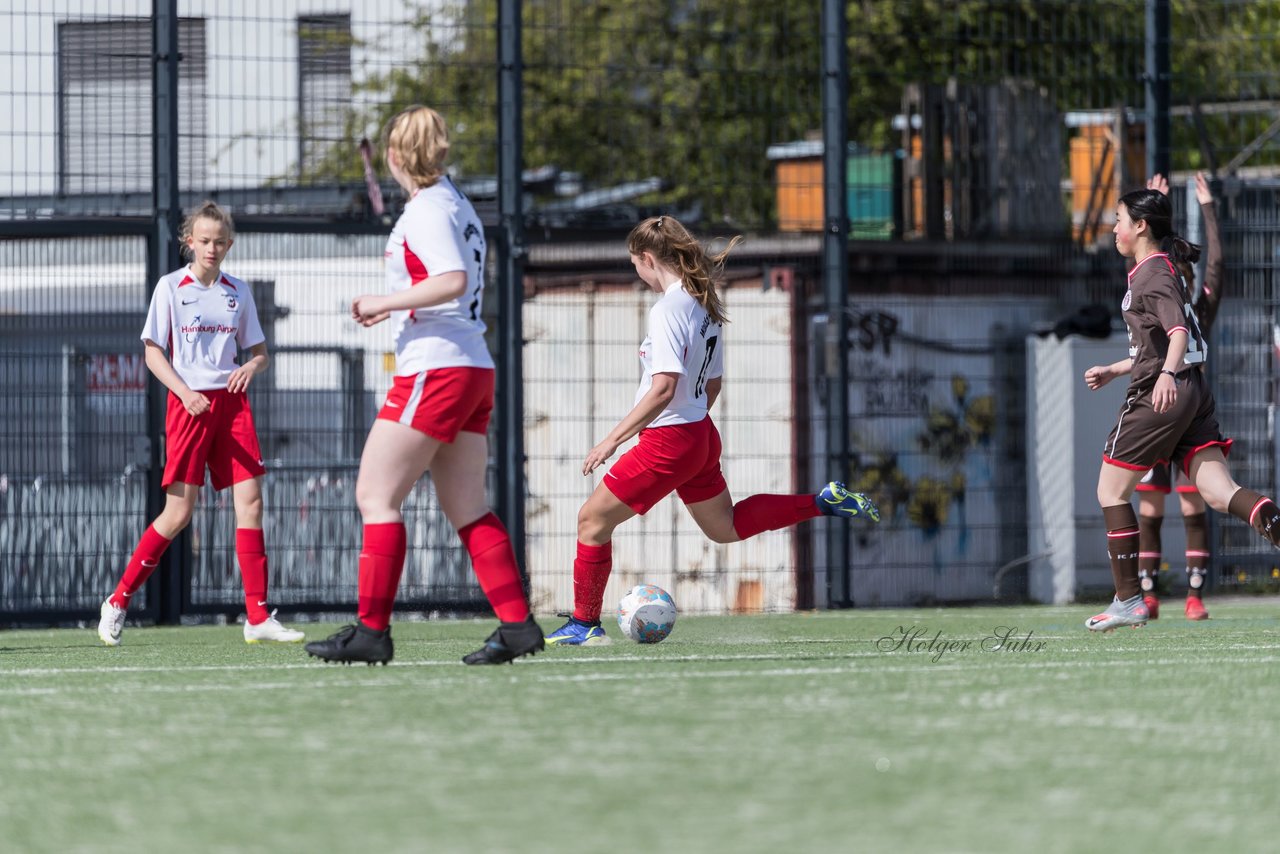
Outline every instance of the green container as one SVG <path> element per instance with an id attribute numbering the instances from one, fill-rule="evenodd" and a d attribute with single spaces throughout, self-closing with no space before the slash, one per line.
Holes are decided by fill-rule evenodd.
<path id="1" fill-rule="evenodd" d="M 894 155 L 890 153 L 850 153 L 847 157 L 847 168 L 846 177 L 848 214 L 850 223 L 850 235 L 855 239 L 891 239 L 894 229 Z"/>

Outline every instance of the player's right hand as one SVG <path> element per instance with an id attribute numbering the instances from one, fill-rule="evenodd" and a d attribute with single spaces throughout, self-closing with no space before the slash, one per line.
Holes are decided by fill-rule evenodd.
<path id="1" fill-rule="evenodd" d="M 1147 189 L 1155 190 L 1166 196 L 1169 194 L 1169 187 L 1167 179 L 1161 173 L 1155 173 L 1148 181 L 1146 185 Z"/>
<path id="2" fill-rule="evenodd" d="M 209 399 L 204 395 L 199 392 L 193 391 L 181 398 L 184 407 L 189 414 L 193 416 L 198 416 L 203 414 L 209 410 L 211 405 Z"/>
<path id="3" fill-rule="evenodd" d="M 1092 390 L 1096 390 L 1104 386 L 1114 378 L 1110 370 L 1109 366 L 1093 366 L 1086 370 L 1084 377 L 1087 386 Z"/>
<path id="4" fill-rule="evenodd" d="M 588 475 L 597 468 L 608 460 L 616 451 L 619 443 L 606 439 L 591 450 L 585 459 L 582 468 L 582 472 L 584 476 Z"/>

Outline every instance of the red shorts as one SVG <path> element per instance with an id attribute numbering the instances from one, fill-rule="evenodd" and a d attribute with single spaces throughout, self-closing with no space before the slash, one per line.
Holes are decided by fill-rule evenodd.
<path id="1" fill-rule="evenodd" d="M 709 415 L 698 423 L 673 425 L 645 429 L 640 432 L 638 444 L 623 454 L 604 476 L 603 483 L 623 503 L 643 515 L 669 493 L 676 491 L 683 503 L 690 504 L 712 499 L 728 488 L 720 468 L 721 439 Z"/>
<path id="2" fill-rule="evenodd" d="M 264 475 L 265 469 L 248 398 L 244 393 L 233 393 L 223 389 L 200 391 L 210 402 L 211 408 L 200 416 L 191 416 L 175 394 L 168 394 L 166 421 L 166 463 L 162 483 L 162 489 L 176 482 L 203 485 L 207 466 L 214 490 L 221 490 L 230 485 Z"/>
<path id="3" fill-rule="evenodd" d="M 495 371 L 490 368 L 453 367 L 433 369 L 409 376 L 397 376 L 377 417 L 406 425 L 444 443 L 452 443 L 461 431 L 486 434 L 493 406 Z"/>

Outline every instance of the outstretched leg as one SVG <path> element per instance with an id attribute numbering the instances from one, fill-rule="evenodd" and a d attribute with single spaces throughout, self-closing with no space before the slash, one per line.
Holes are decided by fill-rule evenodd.
<path id="1" fill-rule="evenodd" d="M 1259 534 L 1274 546 L 1280 549 L 1280 510 L 1272 499 L 1238 484 L 1232 478 L 1220 448 L 1214 445 L 1196 454 L 1189 468 L 1191 478 L 1206 503 L 1218 512 L 1227 512 L 1251 525 Z"/>
<path id="2" fill-rule="evenodd" d="M 880 512 L 866 495 L 849 491 L 841 484 L 834 481 L 817 494 L 782 495 L 778 494 L 760 494 L 751 496 L 734 504 L 727 489 L 710 499 L 686 504 L 687 508 L 697 524 L 713 542 L 725 544 L 746 540 L 765 531 L 782 529 L 822 515 L 851 517 L 864 516 L 878 522 Z"/>

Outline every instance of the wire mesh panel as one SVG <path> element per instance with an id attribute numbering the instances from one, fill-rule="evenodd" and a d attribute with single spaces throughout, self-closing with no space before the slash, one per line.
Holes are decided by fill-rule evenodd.
<path id="1" fill-rule="evenodd" d="M 537 218 L 550 226 L 629 226 L 635 222 L 637 208 L 661 203 L 688 218 L 736 228 L 768 229 L 776 222 L 770 162 L 763 155 L 771 144 L 799 139 L 819 127 L 819 8 L 816 3 L 786 4 L 715 0 L 682 6 L 637 2 L 602 4 L 581 0 L 551 0 L 524 4 L 525 160 L 530 167 L 553 167 L 560 176 L 540 194 Z"/>
<path id="2" fill-rule="evenodd" d="M 365 438 L 390 385 L 394 370 L 394 330 L 389 322 L 366 330 L 350 319 L 350 300 L 363 293 L 383 293 L 382 258 L 385 235 L 241 233 L 223 269 L 250 282 L 271 357 L 271 367 L 251 385 L 250 398 L 267 472 L 263 487 L 264 532 L 271 571 L 271 602 L 287 607 L 338 607 L 354 602 L 362 528 L 355 498 L 355 482 Z M 441 510 L 426 477 L 408 496 L 403 508 L 408 538 L 408 556 L 398 599 L 404 607 L 478 608 L 484 601 L 459 540 Z M 190 597 L 193 610 L 239 610 L 243 594 L 234 548 L 236 521 L 231 489 L 216 493 L 206 485 L 193 524 L 193 555 Z"/>
<path id="3" fill-rule="evenodd" d="M 0 610 L 33 618 L 95 609 L 114 585 L 145 525 L 146 479 L 150 448 L 145 423 L 147 375 L 139 340 L 148 295 L 144 279 L 145 239 L 78 237 L 72 239 L 0 241 L 0 419 Z M 145 594 L 139 595 L 138 608 L 146 614 Z"/>
<path id="4" fill-rule="evenodd" d="M 631 410 L 640 378 L 639 348 L 646 335 L 648 314 L 657 295 L 626 285 L 581 283 L 541 289 L 525 305 L 525 419 L 529 467 L 527 529 L 530 573 L 535 607 L 555 611 L 573 603 L 573 577 L 578 511 L 613 461 L 584 479 L 581 468 L 584 457 Z M 723 442 L 722 470 L 732 493 L 740 499 L 755 493 L 791 493 L 794 455 L 793 414 L 795 410 L 790 337 L 792 294 L 781 290 L 763 290 L 758 276 L 738 280 L 723 292 L 731 321 L 724 333 L 725 382 L 711 415 Z M 615 604 L 634 584 L 654 583 L 669 591 L 686 613 L 791 610 L 795 603 L 793 532 L 768 532 L 743 545 L 717 545 L 702 532 L 674 493 L 644 515 L 628 522 L 616 532 L 612 572 L 604 601 Z M 618 449 L 614 461 L 634 445 L 634 439 Z"/>
<path id="5" fill-rule="evenodd" d="M 1245 187 L 1229 181 L 1220 194 L 1219 212 L 1222 219 L 1224 270 L 1222 305 L 1211 336 L 1209 364 L 1221 428 L 1233 441 L 1229 457 L 1232 476 L 1240 483 L 1268 495 L 1275 494 L 1277 473 L 1275 408 L 1277 344 L 1276 330 L 1280 328 L 1280 281 L 1277 277 L 1277 241 L 1280 237 L 1277 202 L 1280 184 L 1255 180 Z M 1261 542 L 1253 529 L 1228 517 L 1216 520 L 1214 549 L 1217 571 L 1213 582 L 1224 589 L 1256 589 L 1275 584 L 1275 554 Z"/>
<path id="6" fill-rule="evenodd" d="M 1124 280 L 1109 237 L 1118 195 L 1147 181 L 1148 160 L 1169 161 L 1176 194 L 1199 168 L 1220 179 L 1229 286 L 1211 360 L 1224 430 L 1236 438 L 1232 471 L 1252 488 L 1274 492 L 1275 186 L 1280 160 L 1280 4 L 1185 0 L 1170 5 L 1170 68 L 1151 71 L 1144 0 L 887 0 L 848 5 L 845 196 L 849 216 L 851 313 L 859 325 L 849 346 L 857 408 L 849 441 L 860 464 L 848 476 L 906 477 L 910 495 L 893 494 L 883 541 L 861 540 L 854 559 L 903 601 L 969 599 L 981 576 L 1019 551 L 1008 502 L 1021 486 L 972 423 L 976 401 L 994 396 L 1008 451 L 1016 448 L 1018 409 L 1004 389 L 1015 372 L 966 349 L 999 347 L 986 315 L 996 314 L 1012 339 L 1092 301 L 1118 306 Z M 524 231 L 529 239 L 526 371 L 530 562 L 540 606 L 565 606 L 575 513 L 588 482 L 572 476 L 582 447 L 628 409 L 646 294 L 634 292 L 621 238 L 646 214 L 676 215 L 703 238 L 745 233 L 731 272 L 730 372 L 719 410 L 732 489 L 789 492 L 819 485 L 820 366 L 838 356 L 817 347 L 824 179 L 821 4 L 715 0 L 686 4 L 544 0 L 521 4 Z M 212 196 L 245 223 L 227 268 L 254 284 L 275 362 L 252 393 L 268 464 L 267 523 L 279 602 L 343 601 L 352 595 L 358 532 L 351 482 L 365 434 L 389 375 L 387 330 L 359 331 L 344 318 L 352 293 L 379 290 L 382 240 L 402 202 L 378 140 L 388 118 L 413 102 L 438 108 L 450 129 L 450 172 L 493 229 L 497 224 L 498 4 L 469 2 L 179 0 L 177 10 L 177 175 L 183 209 Z M 141 238 L 106 238 L 152 226 L 154 78 L 167 67 L 151 46 L 156 4 L 147 0 L 16 0 L 0 8 L 1 236 L 59 235 L 58 240 L 4 242 L 4 383 L 30 390 L 10 396 L 0 417 L 0 471 L 9 549 L 32 572 L 37 516 L 52 507 L 91 508 L 117 485 L 131 526 L 155 436 L 144 425 L 146 375 L 135 339 L 148 292 Z M 618 565 L 618 585 L 657 573 L 694 609 L 750 609 L 804 606 L 825 569 L 805 528 L 728 548 L 711 545 L 672 502 L 635 524 L 639 542 Z M 409 498 L 413 550 L 405 590 L 410 600 L 476 603 L 480 596 L 425 484 Z M 194 531 L 189 604 L 198 609 L 231 609 L 239 598 L 227 496 L 204 493 Z M 1249 586 L 1273 568 L 1248 529 L 1221 519 L 1215 544 L 1226 580 Z M 1147 128 L 1147 84 L 1170 81 L 1168 151 Z M 890 314 L 902 322 L 890 352 L 857 352 L 859 338 Z M 939 332 L 916 302 L 968 319 L 972 330 Z M 137 532 L 92 535 L 109 564 Z M 4 595 L 45 607 L 56 584 Z M 937 453 L 962 436 L 969 444 L 961 461 Z M 1006 309 L 999 299 L 1034 297 Z"/>

